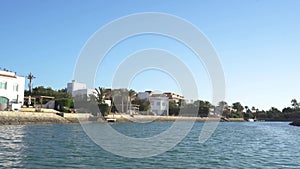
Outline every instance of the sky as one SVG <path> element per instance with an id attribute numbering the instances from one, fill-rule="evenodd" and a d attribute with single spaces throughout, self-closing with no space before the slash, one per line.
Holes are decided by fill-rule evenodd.
<path id="1" fill-rule="evenodd" d="M 101 0 L 42 0 L 0 0 L 0 67 L 8 69 L 24 76 L 32 72 L 36 77 L 33 82 L 34 86 L 44 86 L 56 89 L 64 88 L 73 79 L 75 67 L 82 48 L 95 32 L 112 21 L 131 14 L 147 12 L 160 12 L 170 14 L 182 18 L 196 26 L 209 40 L 214 47 L 221 62 L 226 84 L 226 101 L 230 104 L 238 101 L 250 107 L 254 106 L 260 109 L 268 109 L 273 106 L 281 109 L 290 105 L 290 101 L 294 98 L 300 100 L 299 86 L 300 60 L 300 1 L 296 0 L 209 0 L 205 1 L 199 0 L 182 1 L 178 0 L 111 0 L 107 1 Z M 169 38 L 155 35 L 143 35 L 129 38 L 116 45 L 99 64 L 94 86 L 112 87 L 113 74 L 125 58 L 137 51 L 149 48 L 157 48 L 169 51 L 176 56 L 189 67 L 195 78 L 198 87 L 199 99 L 211 101 L 212 97 L 212 88 L 209 76 L 202 62 L 196 58 L 192 52 L 182 44 Z M 146 70 L 137 74 L 132 80 L 129 87 L 137 91 L 152 90 L 167 91 L 181 93 L 181 89 L 174 78 L 162 71 L 156 70 Z"/>

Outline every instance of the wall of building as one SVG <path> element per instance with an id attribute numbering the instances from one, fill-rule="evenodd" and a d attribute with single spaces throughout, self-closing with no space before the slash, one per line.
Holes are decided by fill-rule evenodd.
<path id="1" fill-rule="evenodd" d="M 79 83 L 74 80 L 72 82 L 67 84 L 67 92 L 71 94 L 73 96 L 78 94 L 82 94 L 84 91 L 86 94 L 86 84 L 82 83 Z"/>
<path id="2" fill-rule="evenodd" d="M 150 96 L 149 99 L 151 107 L 150 111 L 158 115 L 169 115 L 169 98 L 167 97 L 154 97 Z"/>
<path id="3" fill-rule="evenodd" d="M 82 95 L 86 95 L 87 97 L 87 89 L 79 89 L 81 90 L 76 90 L 71 93 L 71 94 L 74 98 L 74 96 Z"/>
<path id="4" fill-rule="evenodd" d="M 166 96 L 168 95 L 162 94 L 155 94 L 150 91 L 147 91 L 143 92 L 139 92 L 138 94 L 138 98 L 141 99 L 145 99 L 150 101 L 150 112 L 152 112 L 156 114 L 157 115 L 169 115 L 169 97 Z"/>
<path id="5" fill-rule="evenodd" d="M 79 83 L 74 80 L 72 82 L 67 84 L 67 92 L 71 94 L 74 98 L 74 96 L 83 95 L 88 96 L 92 94 L 94 94 L 94 90 L 92 89 L 88 89 L 84 83 Z"/>
<path id="6" fill-rule="evenodd" d="M 7 99 L 8 103 L 6 104 L 17 103 L 23 104 L 24 102 L 24 95 L 25 81 L 25 77 L 19 76 L 17 76 L 15 72 L 11 72 L 0 70 L 0 103 L 4 104 L 5 100 Z"/>

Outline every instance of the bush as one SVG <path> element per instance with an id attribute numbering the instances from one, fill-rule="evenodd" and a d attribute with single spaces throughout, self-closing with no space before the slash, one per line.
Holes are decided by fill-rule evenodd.
<path id="1" fill-rule="evenodd" d="M 144 99 L 140 99 L 136 98 L 136 99 L 132 101 L 132 105 L 133 104 L 139 105 L 139 111 L 148 111 L 150 108 L 150 102 L 149 101 Z"/>
<path id="2" fill-rule="evenodd" d="M 232 118 L 240 118 L 242 117 L 238 114 L 234 114 L 236 113 L 232 114 Z"/>
<path id="3" fill-rule="evenodd" d="M 66 98 L 61 98 L 63 99 L 59 99 L 55 100 L 55 106 L 56 110 L 61 111 L 68 112 L 69 107 L 70 108 L 73 108 L 74 106 L 72 99 Z"/>
<path id="4" fill-rule="evenodd" d="M 178 105 L 176 103 L 170 102 L 169 105 L 169 115 L 178 116 L 179 114 L 180 109 Z"/>
<path id="5" fill-rule="evenodd" d="M 110 108 L 108 105 L 109 104 L 99 104 L 98 107 L 99 105 L 99 109 L 103 117 L 104 116 L 106 115 L 109 114 Z"/>

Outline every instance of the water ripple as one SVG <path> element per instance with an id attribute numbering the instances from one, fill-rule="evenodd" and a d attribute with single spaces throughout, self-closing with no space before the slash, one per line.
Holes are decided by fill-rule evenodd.
<path id="1" fill-rule="evenodd" d="M 221 123 L 214 134 L 205 144 L 199 144 L 198 139 L 203 123 L 196 123 L 190 134 L 180 143 L 177 146 L 165 153 L 154 157 L 142 159 L 135 159 L 120 157 L 105 151 L 92 142 L 81 129 L 80 125 L 43 125 L 21 126 L 0 126 L 0 168 L 221 168 L 219 169 L 233 168 L 300 168 L 300 128 L 289 126 L 288 123 L 269 123 Z M 154 123 L 144 124 L 122 123 L 113 125 L 118 130 L 129 136 L 143 137 L 152 136 L 168 128 L 173 123 Z"/>

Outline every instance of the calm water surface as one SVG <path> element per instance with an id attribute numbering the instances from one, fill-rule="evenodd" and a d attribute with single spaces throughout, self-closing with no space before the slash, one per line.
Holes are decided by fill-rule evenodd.
<path id="1" fill-rule="evenodd" d="M 288 123 L 276 122 L 266 122 L 250 123 L 244 122 L 242 123 L 221 123 L 216 131 L 210 139 L 205 144 L 200 144 L 198 141 L 199 134 L 203 123 L 197 123 L 189 134 L 182 142 L 172 149 L 165 153 L 154 157 L 142 159 L 134 159 L 117 156 L 103 150 L 91 141 L 82 130 L 81 125 L 41 125 L 19 126 L 0 126 L 0 168 L 103 168 L 223 168 L 300 168 L 300 127 L 289 126 Z M 144 137 L 154 135 L 168 128 L 172 123 L 158 123 L 139 124 L 133 123 L 124 123 L 112 124 L 115 129 L 129 136 Z"/>

